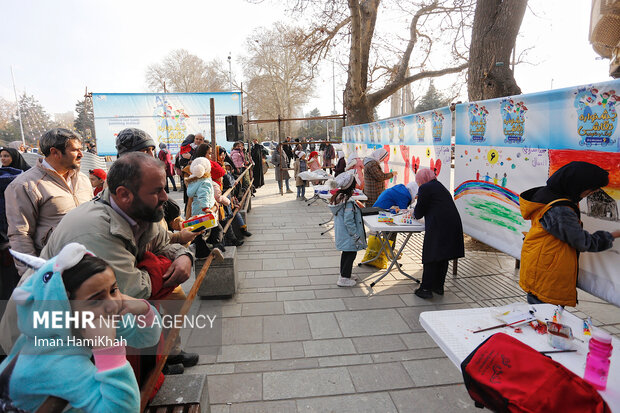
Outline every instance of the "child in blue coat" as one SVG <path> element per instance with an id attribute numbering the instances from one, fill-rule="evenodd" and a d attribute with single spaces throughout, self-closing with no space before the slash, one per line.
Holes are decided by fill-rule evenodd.
<path id="1" fill-rule="evenodd" d="M 70 411 L 101 412 L 139 412 L 140 394 L 134 373 L 126 358 L 125 345 L 141 348 L 153 346 L 159 341 L 162 325 L 157 312 L 146 300 L 136 300 L 119 292 L 113 270 L 105 261 L 92 255 L 81 244 L 71 243 L 64 247 L 59 255 L 47 261 L 39 258 L 12 252 L 21 261 L 38 270 L 12 293 L 17 305 L 18 325 L 22 333 L 8 356 L 0 366 L 0 411 L 35 411 L 51 395 L 67 401 Z M 65 324 L 68 320 L 65 315 L 58 325 L 53 325 L 54 310 L 62 313 L 91 315 L 93 323 Z M 48 326 L 42 321 L 47 314 Z M 109 323 L 99 323 L 103 319 Z"/>
<path id="2" fill-rule="evenodd" d="M 334 216 L 335 242 L 336 248 L 341 251 L 340 276 L 338 280 L 337 285 L 341 287 L 351 287 L 356 285 L 355 279 L 352 279 L 352 267 L 358 251 L 366 249 L 366 237 L 360 209 L 351 197 L 356 186 L 356 182 L 353 173 L 349 172 L 343 172 L 331 183 L 340 189 L 332 196 L 329 207 Z"/>
<path id="3" fill-rule="evenodd" d="M 202 215 L 209 209 L 215 205 L 215 200 L 213 182 L 211 176 L 211 162 L 206 157 L 198 157 L 191 162 L 190 169 L 191 175 L 185 179 L 188 197 L 191 198 L 191 216 Z M 195 255 L 197 259 L 204 259 L 210 254 L 211 250 L 207 244 L 206 238 L 210 235 L 210 231 L 196 237 L 193 242 L 196 248 L 196 253 Z"/>

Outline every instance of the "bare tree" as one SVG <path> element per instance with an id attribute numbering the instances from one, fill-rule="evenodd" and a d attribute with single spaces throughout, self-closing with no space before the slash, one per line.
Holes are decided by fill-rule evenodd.
<path id="1" fill-rule="evenodd" d="M 505 96 L 520 94 L 521 90 L 514 79 L 514 74 L 509 65 L 511 52 L 515 46 L 515 42 L 527 7 L 527 0 L 478 0 L 473 24 L 468 82 L 468 94 L 470 100 L 481 100 Z"/>
<path id="2" fill-rule="evenodd" d="M 186 93 L 195 92 L 214 92 L 228 90 L 228 75 L 226 72 L 224 63 L 214 60 L 207 62 L 183 49 L 178 49 L 172 51 L 159 63 L 149 65 L 146 72 L 146 80 L 150 89 L 157 92 L 164 91 L 164 83 L 167 90 L 174 92 L 182 92 Z"/>
<path id="3" fill-rule="evenodd" d="M 247 96 L 246 103 L 253 117 L 260 119 L 292 118 L 299 114 L 303 105 L 307 102 L 313 91 L 313 76 L 311 64 L 303 59 L 303 53 L 299 46 L 290 40 L 301 35 L 300 30 L 277 22 L 271 29 L 262 28 L 255 31 L 247 40 L 247 56 L 242 58 L 244 75 L 247 80 L 246 87 Z M 285 134 L 290 135 L 292 124 L 288 122 L 283 124 Z"/>
<path id="4" fill-rule="evenodd" d="M 296 0 L 292 9 L 297 13 L 307 13 L 313 6 L 320 5 L 320 9 L 314 9 L 313 24 L 297 42 L 303 46 L 308 60 L 315 63 L 343 45 L 348 45 L 347 80 L 344 96 L 348 124 L 366 123 L 374 120 L 374 109 L 388 97 L 406 85 L 425 78 L 432 78 L 463 71 L 467 66 L 467 33 L 473 17 L 472 0 L 397 1 L 365 0 L 329 0 L 319 3 L 308 0 Z M 402 37 L 394 34 L 395 21 L 408 27 L 407 34 Z M 387 21 L 377 22 L 380 12 L 386 16 Z"/>

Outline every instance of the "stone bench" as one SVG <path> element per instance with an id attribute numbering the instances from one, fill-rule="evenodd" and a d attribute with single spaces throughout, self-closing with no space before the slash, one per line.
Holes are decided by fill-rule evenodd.
<path id="1" fill-rule="evenodd" d="M 236 263 L 236 247 L 227 245 L 226 250 L 223 254 L 224 259 L 221 261 L 213 261 L 207 271 L 206 276 L 198 290 L 198 295 L 205 298 L 226 297 L 230 297 L 234 295 L 236 291 L 238 283 L 238 273 Z M 199 260 L 196 265 L 196 273 L 198 274 L 201 268 Z"/>
<path id="2" fill-rule="evenodd" d="M 179 375 L 167 375 L 162 386 L 152 401 L 145 410 L 145 412 L 154 413 L 165 413 L 169 412 L 182 413 L 210 413 L 206 374 L 183 374 Z"/>

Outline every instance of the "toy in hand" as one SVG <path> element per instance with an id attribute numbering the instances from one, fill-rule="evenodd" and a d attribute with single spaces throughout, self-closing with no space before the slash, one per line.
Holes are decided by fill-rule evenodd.
<path id="1" fill-rule="evenodd" d="M 182 222 L 182 227 L 190 229 L 193 232 L 201 231 L 203 229 L 209 229 L 214 227 L 218 225 L 217 212 L 210 212 L 210 211 L 205 214 L 193 216 L 186 220 Z"/>

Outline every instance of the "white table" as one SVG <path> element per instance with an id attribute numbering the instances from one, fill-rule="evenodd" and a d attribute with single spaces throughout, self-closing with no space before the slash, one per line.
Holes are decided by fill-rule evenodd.
<path id="1" fill-rule="evenodd" d="M 538 351 L 546 351 L 555 350 L 547 342 L 547 336 L 536 333 L 530 326 L 522 325 L 521 329 L 522 333 L 516 333 L 512 327 L 505 327 L 474 334 L 476 330 L 501 324 L 492 314 L 496 307 L 424 312 L 419 315 L 420 322 L 423 327 L 460 371 L 462 361 L 479 345 L 490 336 L 498 332 L 506 333 L 526 344 Z M 580 377 L 584 375 L 586 357 L 588 352 L 588 344 L 589 337 L 583 334 L 583 321 L 566 310 L 561 315 L 560 323 L 570 326 L 575 337 L 583 341 L 573 340 L 573 347 L 578 352 L 547 354 L 553 359 L 567 368 Z M 620 411 L 620 340 L 613 338 L 612 344 L 614 348 L 612 353 L 610 369 L 606 391 L 598 391 L 609 405 L 612 411 Z M 555 306 L 550 304 L 524 305 L 528 308 L 534 308 L 537 319 L 544 320 L 551 320 Z"/>
<path id="2" fill-rule="evenodd" d="M 397 260 L 409 240 L 414 233 L 423 232 L 425 227 L 423 223 L 414 220 L 415 223 L 410 225 L 403 225 L 390 223 L 378 222 L 379 215 L 369 215 L 363 217 L 364 223 L 369 230 L 376 233 L 381 243 L 381 248 L 376 257 L 371 260 L 359 263 L 360 266 L 371 262 L 379 258 L 379 257 L 384 250 L 388 258 L 392 257 L 390 264 L 385 272 L 378 276 L 376 280 L 371 283 L 371 288 L 382 279 L 389 274 L 394 266 L 404 275 L 420 284 L 420 280 L 417 279 L 404 272 Z M 396 234 L 400 233 L 407 234 L 399 250 L 396 254 L 389 241 L 390 234 Z"/>
<path id="3" fill-rule="evenodd" d="M 325 190 L 325 189 L 329 190 L 329 185 L 323 185 L 324 182 L 330 179 L 334 179 L 334 176 L 327 174 L 317 174 L 310 171 L 305 171 L 297 175 L 304 181 L 317 182 L 322 182 L 319 184 L 313 185 L 314 194 L 313 197 L 308 200 L 308 206 L 320 199 L 319 192 Z"/>

